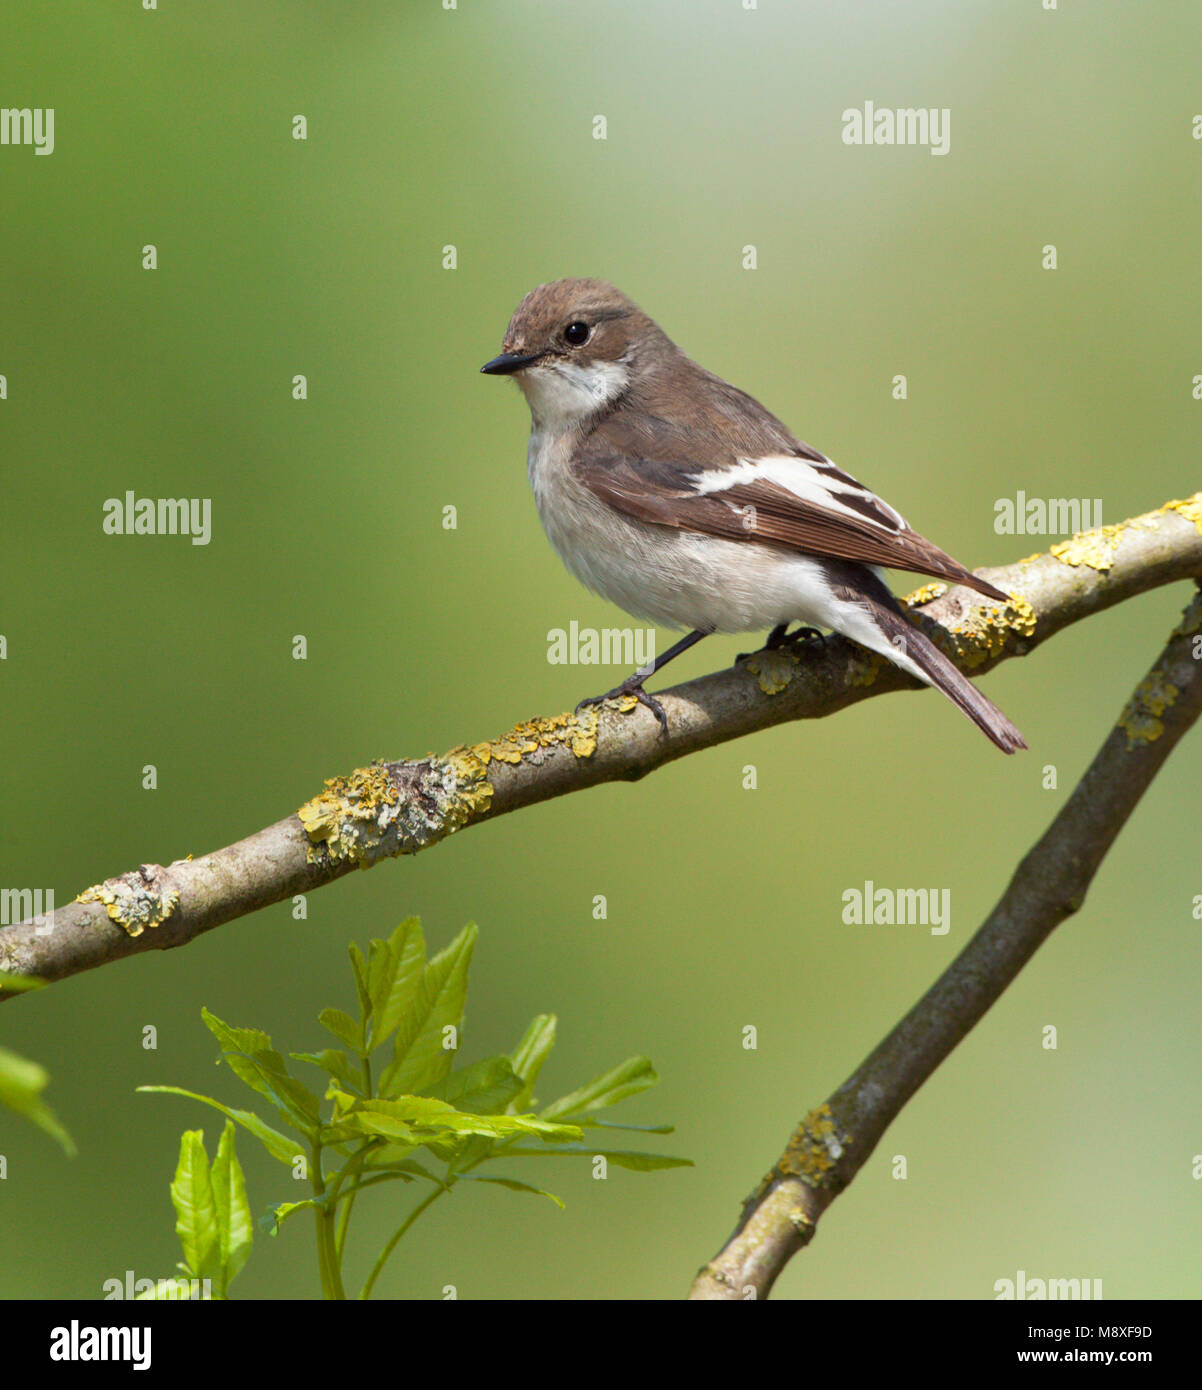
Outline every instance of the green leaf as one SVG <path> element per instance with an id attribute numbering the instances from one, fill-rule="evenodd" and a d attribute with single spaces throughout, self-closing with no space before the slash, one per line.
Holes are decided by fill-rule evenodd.
<path id="1" fill-rule="evenodd" d="M 495 1184 L 516 1192 L 520 1192 L 543 1196 L 548 1199 L 562 1210 L 565 1204 L 559 1197 L 548 1191 L 514 1179 L 495 1176 L 489 1176 L 465 1172 L 457 1175 L 463 1180 Z"/>
<path id="2" fill-rule="evenodd" d="M 214 1108 L 244 1128 L 258 1139 L 272 1156 L 292 1168 L 298 1156 L 305 1156 L 302 1148 L 293 1140 L 269 1126 L 255 1113 L 229 1107 L 214 1099 L 179 1087 L 167 1085 L 151 1085 L 136 1088 L 139 1092 L 172 1094 L 195 1100 Z"/>
<path id="3" fill-rule="evenodd" d="M 476 1135 L 461 1144 L 457 1143 L 453 1154 L 444 1154 L 435 1144 L 429 1147 L 437 1156 L 453 1160 L 450 1175 L 457 1176 L 475 1167 L 482 1162 L 492 1157 L 500 1142 L 494 1138 Z M 507 1152 L 509 1141 L 505 1141 Z"/>
<path id="4" fill-rule="evenodd" d="M 380 1171 L 371 1171 L 340 1189 L 338 1196 L 340 1201 L 362 1189 L 379 1185 L 386 1182 L 397 1181 L 408 1183 L 416 1181 L 419 1176 L 428 1180 L 439 1187 L 449 1191 L 449 1184 L 415 1165 L 402 1161 Z"/>
<path id="5" fill-rule="evenodd" d="M 40 1097 L 48 1083 L 49 1075 L 40 1065 L 0 1046 L 0 1103 L 36 1125 L 56 1140 L 69 1156 L 75 1156 L 76 1149 L 69 1135 L 50 1108 Z"/>
<path id="6" fill-rule="evenodd" d="M 246 1085 L 271 1102 L 290 1124 L 311 1139 L 315 1135 L 320 1113 L 320 1098 L 291 1075 L 281 1054 L 272 1048 L 270 1036 L 258 1029 L 236 1028 L 226 1024 L 206 1009 L 202 1009 L 202 1018 L 222 1046 L 223 1056 L 230 1068 Z"/>
<path id="7" fill-rule="evenodd" d="M 202 1131 L 184 1131 L 181 1139 L 179 1160 L 171 1188 L 171 1197 L 177 1213 L 176 1231 L 180 1241 L 188 1271 L 199 1278 L 211 1280 L 214 1287 L 224 1291 L 219 1228 L 208 1158 L 204 1148 Z"/>
<path id="8" fill-rule="evenodd" d="M 227 1119 L 211 1168 L 211 1181 L 217 1212 L 224 1288 L 227 1292 L 231 1282 L 246 1262 L 252 1245 L 253 1223 L 246 1192 L 244 1175 L 235 1150 L 235 1125 Z"/>
<path id="9" fill-rule="evenodd" d="M 5 994 L 26 992 L 44 987 L 48 981 L 40 977 L 28 975 L 18 975 L 11 972 L 0 970 L 0 998 Z"/>
<path id="10" fill-rule="evenodd" d="M 319 1137 L 323 1145 L 340 1145 L 352 1140 L 359 1140 L 362 1136 L 362 1131 L 349 1117 L 356 1106 L 364 1103 L 365 1098 L 359 1093 L 351 1093 L 343 1090 L 335 1080 L 331 1080 L 326 1092 L 326 1099 L 332 1102 L 333 1108 L 331 1119 L 321 1126 Z"/>
<path id="11" fill-rule="evenodd" d="M 384 1097 L 422 1093 L 442 1080 L 451 1071 L 455 1050 L 444 1048 L 444 1030 L 452 1026 L 458 1031 L 461 1025 L 471 956 L 479 932 L 474 924 L 468 924 L 450 944 L 427 964 L 413 999 L 398 1024 L 394 1060 L 380 1077 L 379 1092 Z"/>
<path id="12" fill-rule="evenodd" d="M 506 1147 L 503 1157 L 536 1157 L 578 1155 L 593 1157 L 603 1157 L 616 1166 L 637 1171 L 648 1171 L 671 1168 L 694 1166 L 693 1160 L 685 1158 L 631 1151 L 594 1148 L 582 1143 L 569 1143 L 534 1147 L 518 1145 Z"/>
<path id="13" fill-rule="evenodd" d="M 321 1209 L 323 1203 L 312 1198 L 289 1203 L 280 1203 L 270 1207 L 260 1220 L 260 1227 L 272 1236 L 277 1235 L 281 1226 L 286 1219 L 297 1211 L 310 1208 Z"/>
<path id="14" fill-rule="evenodd" d="M 649 1060 L 644 1057 L 632 1057 L 575 1091 L 544 1108 L 539 1114 L 548 1119 L 574 1115 L 610 1106 L 625 1098 L 639 1093 L 655 1085 L 659 1080 Z"/>
<path id="15" fill-rule="evenodd" d="M 345 1118 L 361 1126 L 363 1132 L 395 1140 L 402 1139 L 418 1144 L 450 1144 L 453 1148 L 462 1136 L 480 1135 L 495 1139 L 519 1135 L 538 1135 L 552 1140 L 579 1138 L 582 1132 L 575 1126 L 551 1123 L 537 1116 L 481 1115 L 458 1111 L 445 1102 L 428 1097 L 406 1096 L 391 1100 L 373 1100 L 356 1104 Z"/>
<path id="16" fill-rule="evenodd" d="M 202 1006 L 202 1020 L 220 1044 L 223 1050 L 238 1053 L 248 1053 L 270 1050 L 272 1046 L 272 1041 L 269 1035 L 259 1029 L 235 1027 L 227 1024 Z"/>
<path id="17" fill-rule="evenodd" d="M 361 1021 L 365 1026 L 371 1011 L 371 1004 L 369 992 L 367 986 L 367 965 L 360 948 L 354 941 L 347 946 L 352 965 L 360 1008 Z"/>
<path id="18" fill-rule="evenodd" d="M 357 1125 L 339 1122 L 322 1125 L 319 1134 L 319 1141 L 323 1147 L 335 1148 L 342 1152 L 345 1145 L 353 1141 L 358 1142 L 362 1137 L 361 1131 Z"/>
<path id="19" fill-rule="evenodd" d="M 522 1082 L 522 1088 L 513 1100 L 513 1108 L 520 1111 L 530 1107 L 533 1100 L 533 1090 L 542 1067 L 554 1044 L 556 1037 L 557 1021 L 555 1016 L 544 1014 L 536 1017 L 528 1027 L 525 1034 L 511 1055 L 513 1069 Z"/>
<path id="20" fill-rule="evenodd" d="M 365 1053 L 362 1027 L 342 1010 L 335 1008 L 325 1008 L 318 1016 L 319 1023 L 360 1057 Z"/>
<path id="21" fill-rule="evenodd" d="M 593 1116 L 576 1115 L 572 1121 L 584 1129 L 602 1129 L 655 1134 L 670 1134 L 675 1132 L 675 1126 L 667 1123 L 642 1125 L 622 1123 Z"/>
<path id="22" fill-rule="evenodd" d="M 637 1151 L 599 1150 L 598 1153 L 616 1166 L 634 1171 L 655 1171 L 673 1168 L 691 1167 L 695 1166 L 693 1160 L 683 1157 L 653 1154 Z"/>
<path id="23" fill-rule="evenodd" d="M 426 946 L 419 919 L 412 917 L 401 923 L 387 943 L 372 941 L 372 966 L 378 972 L 375 981 L 368 973 L 373 1007 L 372 1048 L 378 1047 L 395 1032 L 405 1014 L 410 1010 L 421 984 L 425 968 Z"/>
<path id="24" fill-rule="evenodd" d="M 532 1115 L 508 1115 L 480 1116 L 458 1113 L 452 1117 L 446 1117 L 440 1122 L 457 1132 L 486 1135 L 499 1138 L 520 1134 L 536 1135 L 552 1142 L 566 1142 L 581 1135 L 579 1128 L 573 1124 L 551 1123 L 540 1117 Z"/>
<path id="25" fill-rule="evenodd" d="M 388 1170 L 394 1170 L 412 1177 L 421 1177 L 443 1188 L 447 1185 L 443 1178 L 436 1176 L 410 1156 L 410 1149 L 400 1146 L 386 1143 L 370 1151 L 363 1164 L 363 1169 L 372 1173 Z"/>
<path id="26" fill-rule="evenodd" d="M 358 1133 L 386 1138 L 396 1145 L 405 1144 L 411 1147 L 417 1147 L 419 1143 L 409 1125 L 404 1121 L 396 1117 L 376 1112 L 357 1113 L 348 1123 L 352 1125 Z"/>
<path id="27" fill-rule="evenodd" d="M 433 1126 L 440 1135 L 449 1132 L 444 1120 L 458 1113 L 444 1101 L 425 1097 L 406 1096 L 394 1099 L 353 1100 L 348 1108 L 343 1097 L 339 1098 L 346 1122 L 357 1126 L 361 1133 L 389 1139 L 393 1144 L 402 1143 L 415 1147 L 426 1141 Z"/>
<path id="28" fill-rule="evenodd" d="M 353 1090 L 362 1083 L 352 1070 L 349 1059 L 343 1051 L 336 1049 L 324 1049 L 319 1053 L 299 1052 L 292 1052 L 288 1054 L 292 1059 L 308 1063 L 318 1067 L 344 1086 Z"/>
<path id="29" fill-rule="evenodd" d="M 431 1088 L 432 1093 L 454 1105 L 456 1109 L 478 1114 L 500 1114 L 514 1101 L 521 1089 L 521 1079 L 516 1075 L 509 1056 L 499 1056 L 480 1061 L 469 1066 L 452 1072 L 436 1087 Z"/>
<path id="30" fill-rule="evenodd" d="M 337 1120 L 356 1106 L 365 1102 L 365 1098 L 358 1094 L 343 1089 L 333 1078 L 328 1085 L 325 1098 L 333 1103 L 333 1118 Z"/>
<path id="31" fill-rule="evenodd" d="M 373 1038 L 377 1031 L 374 1025 L 378 1007 L 381 1002 L 381 993 L 386 997 L 392 974 L 392 957 L 389 943 L 378 939 L 372 939 L 369 944 L 366 975 L 366 989 L 368 997 L 368 1009 L 365 1022 L 364 1036 L 370 1051 Z"/>

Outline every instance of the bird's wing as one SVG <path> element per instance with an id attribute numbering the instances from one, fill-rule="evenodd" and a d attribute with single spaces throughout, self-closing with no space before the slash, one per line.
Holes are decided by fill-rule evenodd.
<path id="1" fill-rule="evenodd" d="M 632 440 L 608 440 L 606 430 L 597 430 L 579 445 L 572 466 L 579 481 L 601 500 L 639 521 L 704 533 L 727 540 L 783 546 L 809 555 L 821 555 L 940 577 L 968 586 L 990 598 L 1005 602 L 1008 596 L 977 576 L 909 527 L 902 517 L 874 493 L 809 446 L 796 444 L 793 451 L 759 457 L 721 456 L 712 467 L 675 462 L 641 429 L 643 450 L 631 452 Z"/>

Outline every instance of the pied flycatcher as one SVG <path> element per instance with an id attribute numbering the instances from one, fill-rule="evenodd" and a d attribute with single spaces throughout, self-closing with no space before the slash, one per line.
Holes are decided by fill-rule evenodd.
<path id="1" fill-rule="evenodd" d="M 941 690 L 1006 753 L 1027 747 L 1019 731 L 906 617 L 881 577 L 880 566 L 938 576 L 1005 604 L 1009 597 L 912 530 L 898 512 L 815 449 L 800 441 L 756 400 L 694 363 L 628 298 L 607 282 L 576 277 L 543 284 L 525 296 L 508 325 L 500 353 L 480 371 L 515 376 L 532 412 L 527 468 L 544 529 L 569 570 L 587 586 L 640 619 L 691 632 L 652 663 L 594 702 L 628 692 L 650 707 L 666 730 L 663 706 L 643 689 L 643 680 L 707 634 L 773 629 L 768 645 L 781 646 L 791 620 L 827 627 L 884 656 L 920 681 Z"/>

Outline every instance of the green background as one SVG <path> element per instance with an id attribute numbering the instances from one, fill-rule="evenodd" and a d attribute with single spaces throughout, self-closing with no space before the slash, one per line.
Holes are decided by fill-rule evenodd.
<path id="1" fill-rule="evenodd" d="M 1111 522 L 1198 488 L 1199 203 L 1202 11 L 1193 3 L 820 4 L 461 2 L 137 4 L 8 5 L 0 54 L 0 104 L 56 108 L 55 153 L 0 147 L 2 549 L 4 886 L 53 887 L 60 904 L 105 875 L 222 846 L 288 814 L 336 772 L 501 734 L 516 720 L 567 708 L 625 673 L 546 663 L 548 629 L 628 621 L 571 580 L 542 536 L 525 476 L 526 409 L 514 387 L 477 375 L 526 289 L 564 274 L 613 279 L 698 360 L 754 394 L 968 565 L 1007 563 L 1049 542 L 994 534 L 994 501 L 1016 495 L 1100 498 Z M 694 1158 L 695 1169 L 592 1180 L 584 1163 L 516 1167 L 565 1196 L 567 1210 L 495 1189 L 461 1189 L 420 1224 L 378 1289 L 395 1297 L 676 1298 L 722 1241 L 799 1115 L 837 1086 L 966 941 L 1083 770 L 1188 597 L 1181 585 L 1101 614 L 984 681 L 1032 747 L 1008 760 L 936 695 L 900 694 L 693 756 L 648 779 L 543 804 L 315 893 L 301 924 L 280 904 L 190 944 L 84 975 L 2 1009 L 0 1040 L 51 1069 L 50 1100 L 81 1146 L 73 1161 L 31 1128 L 0 1113 L 1 1294 L 98 1297 L 105 1278 L 169 1273 L 178 1255 L 167 1189 L 183 1127 L 220 1128 L 211 1111 L 133 1088 L 167 1081 L 241 1101 L 198 1017 L 202 1004 L 295 1050 L 319 1045 L 316 1012 L 351 1001 L 344 949 L 419 913 L 435 949 L 471 918 L 481 923 L 464 1060 L 510 1048 L 534 1012 L 557 1012 L 561 1038 L 538 1091 L 547 1099 L 633 1052 L 652 1056 L 663 1082 L 627 1114 L 678 1126 L 658 1147 Z M 1105 1296 L 1199 1296 L 1201 1076 L 1198 1011 L 1198 735 L 1172 758 L 1106 862 L 1086 903 L 911 1104 L 777 1287 L 781 1297 L 988 1298 L 1006 1276 L 1102 1278 Z M 212 498 L 213 542 L 104 536 L 102 502 L 125 493 Z M 865 881 L 951 889 L 953 931 L 843 925 L 840 895 Z M 951 152 L 844 146 L 840 113 L 862 104 L 951 108 Z M 297 1222 L 257 1248 L 234 1291 L 243 1297 L 315 1295 L 310 1226 Z M 392 1190 L 359 1203 L 351 1279 L 413 1198 Z M 240 1137 L 254 1209 L 299 1195 L 279 1167 Z M 750 639 L 710 641 L 672 668 L 675 680 L 725 665 Z"/>

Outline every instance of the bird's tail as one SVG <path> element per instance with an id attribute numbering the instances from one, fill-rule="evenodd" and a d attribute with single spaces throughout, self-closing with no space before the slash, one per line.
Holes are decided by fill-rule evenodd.
<path id="1" fill-rule="evenodd" d="M 857 633 L 856 639 L 878 651 L 925 683 L 939 690 L 978 726 L 1007 755 L 1028 747 L 1019 730 L 926 636 L 906 618 L 890 591 L 878 579 L 879 593 L 872 584 L 861 596 L 861 603 L 869 609 L 874 623 L 886 640 L 884 644 L 868 643 Z"/>
<path id="2" fill-rule="evenodd" d="M 920 678 L 938 689 L 974 722 L 1004 753 L 1011 754 L 1027 747 L 1021 732 L 920 630 L 907 622 L 906 652 L 920 669 Z"/>

